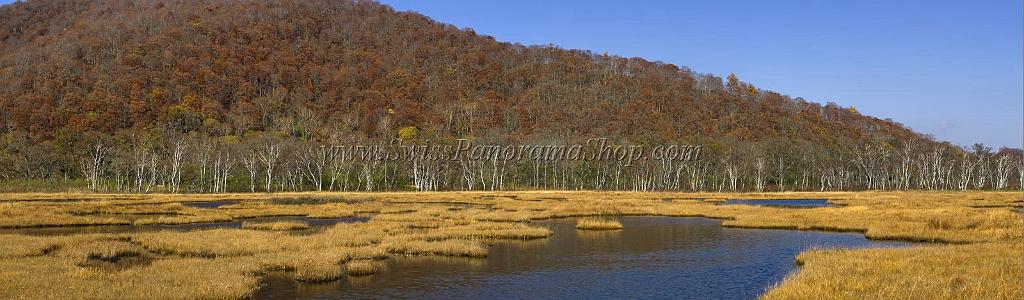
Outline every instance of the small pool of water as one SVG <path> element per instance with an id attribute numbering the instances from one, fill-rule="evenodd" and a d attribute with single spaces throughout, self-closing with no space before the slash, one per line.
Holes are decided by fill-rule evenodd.
<path id="1" fill-rule="evenodd" d="M 231 205 L 241 203 L 237 200 L 222 200 L 220 201 L 207 201 L 187 202 L 183 202 L 182 205 L 188 207 L 198 208 L 213 209 L 226 205 Z"/>
<path id="2" fill-rule="evenodd" d="M 761 206 L 784 207 L 804 208 L 821 207 L 828 207 L 833 206 L 828 203 L 827 199 L 773 199 L 741 200 L 729 199 L 719 204 L 722 205 L 756 205 Z"/>
<path id="3" fill-rule="evenodd" d="M 267 222 L 291 220 L 304 221 L 311 227 L 305 230 L 294 230 L 288 232 L 305 233 L 312 233 L 318 230 L 340 223 L 366 222 L 369 218 L 360 216 L 354 217 L 319 219 L 297 216 L 287 216 L 285 217 L 264 217 L 244 219 L 238 219 L 227 222 L 220 222 L 198 223 L 166 225 L 145 225 L 141 226 L 121 225 L 79 226 L 0 229 L 0 233 L 13 234 L 44 235 L 66 235 L 100 233 L 129 233 L 168 230 L 182 231 L 224 228 L 241 228 L 241 222 Z"/>
<path id="4" fill-rule="evenodd" d="M 494 242 L 487 258 L 427 257 L 393 257 L 385 261 L 386 267 L 381 273 L 364 277 L 346 277 L 337 281 L 321 284 L 299 283 L 289 273 L 275 273 L 268 276 L 253 299 L 366 299 L 370 298 L 445 299 L 689 299 L 696 298 L 753 299 L 797 269 L 795 255 L 812 247 L 832 248 L 889 247 L 910 245 L 902 242 L 870 241 L 858 233 L 722 228 L 720 220 L 700 218 L 646 217 L 621 217 L 625 229 L 613 231 L 581 231 L 574 229 L 574 218 L 537 222 L 553 230 L 554 235 L 548 239 Z"/>

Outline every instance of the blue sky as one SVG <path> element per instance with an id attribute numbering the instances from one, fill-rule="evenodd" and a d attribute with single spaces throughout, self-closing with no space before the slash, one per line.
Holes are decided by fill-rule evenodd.
<path id="1" fill-rule="evenodd" d="M 759 87 L 823 103 L 830 100 L 880 118 L 891 118 L 916 130 L 959 145 L 982 142 L 991 146 L 1022 147 L 1024 135 L 1024 70 L 1022 66 L 1022 9 L 1020 0 L 976 1 L 645 1 L 536 1 L 382 0 L 398 10 L 419 12 L 439 21 L 470 28 L 501 40 L 526 44 L 554 44 L 566 48 L 576 48 L 685 65 L 698 72 L 721 74 L 735 73 L 740 79 Z"/>
<path id="2" fill-rule="evenodd" d="M 896 120 L 916 130 L 959 145 L 981 142 L 993 146 L 1023 147 L 1024 142 L 1024 46 L 1022 40 L 1022 0 L 969 1 L 884 1 L 874 0 L 840 1 L 785 0 L 767 1 L 562 1 L 382 0 L 400 11 L 417 11 L 439 21 L 473 29 L 501 40 L 526 44 L 549 44 L 684 65 L 700 73 L 733 74 L 755 86 L 822 103 L 829 101 L 856 108 L 863 113 Z"/>

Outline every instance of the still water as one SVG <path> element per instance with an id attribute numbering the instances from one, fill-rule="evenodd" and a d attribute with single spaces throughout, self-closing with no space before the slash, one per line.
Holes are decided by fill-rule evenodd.
<path id="1" fill-rule="evenodd" d="M 182 206 L 197 208 L 214 209 L 226 205 L 230 205 L 239 204 L 241 201 L 233 200 L 222 200 L 220 201 L 204 201 L 184 202 Z"/>
<path id="2" fill-rule="evenodd" d="M 408 299 L 510 299 L 564 298 L 577 299 L 627 299 L 644 298 L 677 299 L 703 298 L 752 299 L 797 268 L 794 258 L 800 252 L 811 247 L 891 247 L 909 245 L 898 242 L 868 241 L 862 234 L 801 231 L 723 228 L 719 220 L 699 218 L 645 217 L 621 217 L 625 229 L 614 231 L 579 231 L 574 229 L 575 219 L 562 219 L 534 223 L 551 228 L 555 233 L 549 239 L 493 242 L 487 258 L 417 257 L 396 257 L 386 260 L 386 269 L 377 274 L 365 277 L 350 277 L 324 284 L 296 283 L 288 273 L 272 273 L 253 298 L 261 299 L 403 298 Z"/>
<path id="3" fill-rule="evenodd" d="M 731 199 L 723 202 L 722 205 L 754 205 L 763 206 L 782 207 L 801 208 L 824 207 L 831 206 L 826 199 L 779 199 L 737 200 Z"/>
<path id="4" fill-rule="evenodd" d="M 123 225 L 68 226 L 28 228 L 10 228 L 0 229 L 0 234 L 14 234 L 41 235 L 45 236 L 52 235 L 99 234 L 134 233 L 167 230 L 178 231 L 186 231 L 223 228 L 234 229 L 241 228 L 242 222 L 302 221 L 309 225 L 310 229 L 302 230 L 293 230 L 288 232 L 298 234 L 311 234 L 339 223 L 367 222 L 368 217 L 361 216 L 338 218 L 310 218 L 299 216 L 284 216 L 282 217 L 262 217 L 243 219 L 236 219 L 232 221 L 165 225 L 143 225 L 139 226 Z"/>

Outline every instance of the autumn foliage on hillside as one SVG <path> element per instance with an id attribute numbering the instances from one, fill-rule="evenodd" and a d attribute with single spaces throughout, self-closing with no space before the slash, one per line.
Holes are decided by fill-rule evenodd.
<path id="1" fill-rule="evenodd" d="M 849 109 L 797 100 L 741 82 L 698 73 L 669 64 L 557 48 L 500 43 L 487 36 L 435 22 L 419 14 L 400 12 L 373 2 L 353 1 L 31 1 L 2 7 L 0 21 L 0 99 L 3 109 L 2 132 L 26 132 L 34 141 L 52 139 L 59 130 L 94 131 L 111 134 L 123 129 L 165 127 L 181 132 L 202 131 L 214 135 L 236 135 L 251 131 L 281 131 L 314 137 L 351 132 L 372 136 L 410 125 L 440 136 L 499 136 L 513 139 L 603 136 L 658 140 L 695 140 L 701 137 L 730 137 L 745 141 L 782 137 L 824 143 L 913 137 L 913 133 L 897 124 L 860 115 Z"/>

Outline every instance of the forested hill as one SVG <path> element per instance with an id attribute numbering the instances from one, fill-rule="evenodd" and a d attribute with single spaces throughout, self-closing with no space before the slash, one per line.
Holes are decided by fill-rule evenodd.
<path id="1" fill-rule="evenodd" d="M 0 131 L 38 142 L 83 132 L 115 134 L 129 130 L 206 133 L 212 136 L 243 135 L 249 132 L 272 131 L 319 140 L 332 135 L 387 136 L 410 125 L 429 136 L 482 138 L 506 141 L 547 141 L 599 136 L 634 142 L 683 142 L 732 144 L 780 139 L 836 148 L 852 147 L 867 142 L 892 143 L 919 136 L 899 124 L 859 114 L 855 109 L 794 99 L 735 79 L 700 73 L 675 65 L 547 46 L 528 46 L 499 42 L 492 38 L 370 1 L 95 1 L 35 0 L 0 7 Z"/>
<path id="2" fill-rule="evenodd" d="M 851 107 L 819 103 L 760 89 L 731 75 L 702 74 L 671 64 L 552 47 L 511 44 L 370 1 L 203 1 L 35 0 L 0 6 L 0 191 L 82 190 L 130 192 L 229 192 L 233 191 L 553 189 L 722 191 L 894 189 L 1003 189 L 1024 187 L 1024 165 L 1019 150 L 1004 149 L 997 152 L 980 144 L 966 150 L 914 132 L 898 123 L 862 115 Z M 352 160 L 350 154 L 323 146 L 379 143 L 397 137 L 419 145 L 465 139 L 477 144 L 559 146 L 582 143 L 589 138 L 605 138 L 617 145 L 699 145 L 699 160 L 681 162 L 663 157 L 624 167 L 621 161 L 566 161 L 535 157 L 519 161 L 493 155 L 464 160 L 390 162 L 376 154 Z"/>

